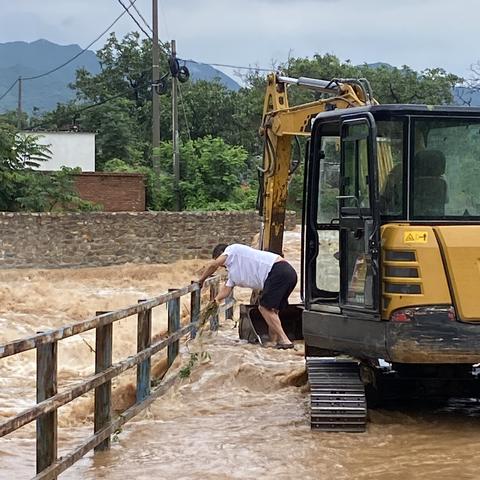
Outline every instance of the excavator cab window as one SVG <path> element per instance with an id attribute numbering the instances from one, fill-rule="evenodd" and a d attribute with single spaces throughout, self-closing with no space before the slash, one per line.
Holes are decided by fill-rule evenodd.
<path id="1" fill-rule="evenodd" d="M 368 212 L 370 208 L 369 182 L 368 167 L 368 139 L 369 129 L 368 124 L 362 122 L 348 126 L 348 133 L 342 140 L 343 157 L 344 159 L 342 177 L 342 198 L 339 199 L 342 213 L 348 214 L 352 211 L 364 212 Z"/>
<path id="2" fill-rule="evenodd" d="M 480 214 L 480 154 L 480 118 L 436 118 L 416 118 L 413 122 L 414 139 L 410 165 L 411 190 L 410 215 L 412 219 L 452 219 L 465 220 L 474 219 L 478 221 Z"/>
<path id="3" fill-rule="evenodd" d="M 379 192 L 380 192 L 380 212 L 383 217 L 405 218 L 405 207 L 404 203 L 405 195 L 405 174 L 406 170 L 404 167 L 406 150 L 405 145 L 407 126 L 408 125 L 405 119 L 398 120 L 377 121 L 377 153 Z"/>
<path id="4" fill-rule="evenodd" d="M 304 214 L 303 220 L 304 250 L 304 298 L 306 303 L 315 302 L 338 302 L 340 271 L 338 259 L 339 243 L 339 236 L 338 225 L 339 219 L 337 198 L 339 194 L 340 162 L 340 145 L 339 126 L 338 121 L 317 126 L 310 148 L 309 159 L 306 164 Z"/>
<path id="5" fill-rule="evenodd" d="M 324 135 L 321 139 L 321 148 L 318 160 L 319 169 L 318 186 L 317 224 L 318 246 L 318 254 L 316 260 L 316 273 L 315 277 L 317 290 L 323 292 L 323 298 L 331 298 L 326 292 L 332 292 L 332 297 L 336 299 L 339 288 L 340 273 L 337 253 L 339 249 L 338 224 L 338 205 L 337 198 L 339 194 L 340 166 L 340 140 L 339 136 Z"/>

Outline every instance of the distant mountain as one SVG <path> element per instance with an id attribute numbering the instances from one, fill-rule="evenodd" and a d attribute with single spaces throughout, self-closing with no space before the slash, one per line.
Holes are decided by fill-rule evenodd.
<path id="1" fill-rule="evenodd" d="M 0 43 L 0 97 L 19 76 L 30 77 L 38 75 L 55 68 L 81 52 L 82 48 L 78 45 L 59 45 L 43 39 L 29 43 L 21 41 L 4 43 Z M 27 80 L 23 81 L 22 101 L 23 109 L 30 113 L 36 108 L 40 113 L 53 109 L 59 103 L 67 102 L 75 97 L 75 92 L 67 86 L 75 80 L 75 71 L 83 67 L 93 74 L 100 72 L 100 65 L 95 53 L 87 50 L 70 63 L 49 75 L 35 80 Z M 187 60 L 186 64 L 190 71 L 192 80 L 205 80 L 210 81 L 217 77 L 228 89 L 237 90 L 241 87 L 231 78 L 222 72 L 208 65 Z M 17 109 L 18 87 L 15 86 L 0 102 L 0 112 Z"/>
<path id="2" fill-rule="evenodd" d="M 23 41 L 0 44 L 0 96 L 19 76 L 30 77 L 38 75 L 55 68 L 82 51 L 81 47 L 77 45 L 59 45 L 42 39 L 29 43 Z M 74 98 L 75 94 L 68 86 L 75 78 L 75 71 L 82 67 L 93 73 L 98 73 L 101 68 L 94 52 L 86 51 L 68 65 L 49 75 L 35 80 L 24 80 L 22 92 L 23 95 L 22 102 L 24 111 L 31 112 L 35 106 L 41 111 L 49 110 L 55 107 L 58 102 L 64 102 Z M 16 109 L 18 89 L 16 86 L 0 103 L 0 111 Z"/>
<path id="3" fill-rule="evenodd" d="M 459 87 L 454 87 L 454 104 L 459 105 L 480 106 L 480 91 L 471 88 L 465 87 Z"/>
<path id="4" fill-rule="evenodd" d="M 36 108 L 41 113 L 55 108 L 57 104 L 69 101 L 75 97 L 75 92 L 67 86 L 75 80 L 75 71 L 83 67 L 93 74 L 100 72 L 100 65 L 95 53 L 91 51 L 87 51 L 79 55 L 82 51 L 81 47 L 75 44 L 67 45 L 59 45 L 43 39 L 29 43 L 21 41 L 4 43 L 0 43 L 0 98 L 19 76 L 26 77 L 36 76 L 53 69 L 75 56 L 80 55 L 69 64 L 46 76 L 33 80 L 24 80 L 23 85 L 23 96 L 22 101 L 23 109 L 30 113 Z M 216 78 L 228 88 L 237 91 L 241 86 L 230 77 L 219 70 L 209 65 L 191 60 L 184 60 L 190 71 L 192 80 L 202 80 L 211 81 Z M 454 87 L 454 103 L 460 105 L 469 104 L 473 106 L 480 106 L 480 92 L 464 87 Z M 16 85 L 0 102 L 0 112 L 17 109 L 18 88 Z M 395 68 L 384 62 L 366 64 L 372 68 L 382 67 Z"/>
<path id="5" fill-rule="evenodd" d="M 191 76 L 194 80 L 201 80 L 212 81 L 215 79 L 219 79 L 228 89 L 236 91 L 240 89 L 240 85 L 234 80 L 230 77 L 217 69 L 207 64 L 202 63 L 198 63 L 194 61 L 190 60 L 185 60 L 186 64 L 190 72 Z"/>

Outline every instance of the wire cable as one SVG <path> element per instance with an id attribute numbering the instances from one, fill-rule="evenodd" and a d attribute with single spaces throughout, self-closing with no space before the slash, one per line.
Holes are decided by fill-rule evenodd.
<path id="1" fill-rule="evenodd" d="M 37 75 L 29 77 L 23 77 L 22 80 L 33 80 L 47 76 L 55 72 L 64 67 L 73 61 L 84 53 L 95 43 L 107 33 L 123 16 L 123 15 L 128 12 L 124 11 L 119 15 L 116 18 L 106 29 L 83 49 L 78 53 L 62 64 L 44 73 Z M 137 0 L 131 0 L 134 4 Z"/>
<path id="2" fill-rule="evenodd" d="M 112 96 L 105 99 L 92 104 L 86 105 L 72 112 L 73 117 L 74 121 L 79 115 L 85 111 L 105 104 L 111 101 L 121 97 L 125 97 L 132 89 L 132 87 L 128 86 L 128 90 L 126 90 L 118 94 Z M 24 130 L 31 131 L 39 129 L 43 127 L 52 123 L 52 121 L 48 121 L 33 126 Z M 152 84 L 150 79 L 143 82 L 140 82 L 135 88 L 141 87 L 147 84 Z M 150 71 L 150 69 L 140 72 L 140 74 L 146 73 Z"/>
<path id="3" fill-rule="evenodd" d="M 132 6 L 145 25 L 150 31 L 153 35 L 153 31 L 152 29 L 137 7 L 134 4 L 135 2 L 131 0 L 129 0 L 130 2 L 130 6 Z"/>
<path id="4" fill-rule="evenodd" d="M 182 88 L 180 83 L 178 83 L 179 96 L 180 98 L 181 103 L 184 116 L 184 119 L 187 131 L 188 137 L 190 141 L 192 140 L 189 126 L 186 114 L 185 106 L 183 97 L 182 92 Z"/>
<path id="5" fill-rule="evenodd" d="M 160 17 L 163 16 L 164 22 L 165 31 L 167 35 L 167 38 L 173 38 L 172 35 L 171 37 L 169 32 L 168 25 L 168 21 L 167 17 L 163 4 L 164 2 L 159 1 L 159 7 Z"/>
<path id="6" fill-rule="evenodd" d="M 121 1 L 123 0 L 116 0 L 118 1 L 133 20 L 138 27 L 144 34 L 149 40 L 153 42 L 153 39 L 151 35 L 147 32 L 145 30 L 140 24 L 138 21 L 131 13 L 128 9 L 131 5 L 128 7 Z M 159 40 L 158 45 L 166 51 L 170 50 L 168 44 Z M 152 33 L 153 35 L 153 30 L 140 14 L 141 17 L 144 21 L 149 29 Z M 130 0 L 131 3 L 133 1 L 131 0 Z"/>
<path id="7" fill-rule="evenodd" d="M 12 84 L 0 97 L 0 101 L 13 89 L 18 82 L 18 77 Z"/>
<path id="8" fill-rule="evenodd" d="M 215 63 L 209 63 L 198 61 L 192 60 L 199 64 L 206 65 L 221 67 L 238 69 L 251 70 L 263 71 L 267 72 L 271 72 L 276 69 L 272 68 L 256 67 L 248 66 L 250 67 L 243 66 Z"/>
<path id="9" fill-rule="evenodd" d="M 77 109 L 79 110 L 72 111 L 73 121 L 83 112 L 92 108 L 100 106 L 120 97 L 125 96 L 126 92 L 121 93 L 113 96 L 93 104 L 87 105 L 84 107 Z M 42 128 L 54 122 L 52 121 L 45 121 L 47 122 L 40 123 L 28 128 L 24 129 L 26 131 L 34 131 Z M 58 132 L 58 125 L 56 128 Z"/>
<path id="10" fill-rule="evenodd" d="M 195 63 L 206 65 L 222 67 L 230 68 L 262 71 L 271 72 L 273 68 L 253 67 L 249 67 L 232 65 L 215 63 L 208 63 L 197 61 Z M 128 11 L 127 7 L 122 0 L 117 0 L 120 4 L 134 21 L 144 34 L 152 41 L 152 38 L 139 23 L 130 11 Z M 153 30 L 137 8 L 134 4 L 134 0 L 129 0 L 131 4 L 143 22 L 153 35 Z M 159 44 L 165 48 L 165 44 L 160 41 L 159 40 Z"/>
<path id="11" fill-rule="evenodd" d="M 132 0 L 130 0 L 131 4 L 128 8 L 126 5 L 121 1 L 123 0 L 117 0 L 120 5 L 125 9 L 124 13 L 128 13 L 128 14 L 133 20 L 138 27 L 146 36 L 148 38 L 152 41 L 152 38 L 148 32 L 142 27 L 135 17 L 129 10 L 130 7 L 133 6 Z"/>

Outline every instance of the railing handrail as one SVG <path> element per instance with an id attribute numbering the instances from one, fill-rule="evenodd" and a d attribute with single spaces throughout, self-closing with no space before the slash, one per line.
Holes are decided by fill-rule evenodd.
<path id="1" fill-rule="evenodd" d="M 143 410 L 164 393 L 174 384 L 178 377 L 178 374 L 173 376 L 160 385 L 144 400 L 131 406 L 108 425 L 89 437 L 85 442 L 78 446 L 71 452 L 58 459 L 41 472 L 36 475 L 32 480 L 47 480 L 56 479 L 58 475 L 65 471 L 88 452 L 94 448 L 105 439 L 116 432 L 120 427 Z"/>
<path id="2" fill-rule="evenodd" d="M 117 310 L 99 315 L 89 319 L 42 332 L 31 336 L 18 339 L 0 345 L 0 359 L 23 352 L 34 349 L 38 346 L 47 343 L 64 339 L 117 321 L 151 309 L 154 307 L 164 304 L 173 299 L 179 298 L 187 294 L 200 289 L 199 283 L 193 283 L 183 288 L 157 296 L 140 303 Z M 204 287 L 217 282 L 220 276 L 209 277 L 204 283 Z"/>
<path id="3" fill-rule="evenodd" d="M 191 330 L 198 326 L 199 321 L 188 324 L 173 334 L 153 344 L 148 348 L 117 363 L 99 373 L 90 376 L 81 382 L 72 386 L 67 390 L 57 394 L 47 399 L 24 411 L 12 418 L 0 424 L 0 437 L 12 432 L 34 420 L 41 415 L 48 413 L 70 402 L 112 379 L 127 370 L 141 363 L 145 360 L 179 339 Z"/>
<path id="4" fill-rule="evenodd" d="M 179 340 L 189 332 L 194 339 L 197 330 L 208 318 L 201 318 L 201 286 L 193 281 L 189 286 L 176 289 L 117 311 L 101 312 L 91 319 L 47 331 L 0 345 L 0 359 L 36 348 L 37 356 L 37 403 L 0 424 L 0 438 L 35 420 L 37 424 L 36 431 L 36 479 L 53 480 L 92 448 L 96 451 L 110 448 L 110 435 L 152 402 L 177 380 L 179 373 L 151 389 L 151 356 L 167 348 L 167 370 L 179 353 Z M 57 393 L 57 341 L 95 328 L 95 373 L 61 392 Z M 94 403 L 94 434 L 70 453 L 58 458 L 57 441 L 57 409 L 92 390 L 95 390 Z M 117 320 L 129 317 L 137 314 L 137 353 L 112 365 L 113 325 Z M 112 380 L 125 371 L 137 366 L 136 402 L 113 420 L 111 413 Z M 152 309 L 166 302 L 168 306 L 168 334 L 152 344 Z M 190 318 L 188 324 L 181 326 L 180 298 L 190 293 Z M 215 298 L 222 275 L 218 275 L 205 280 L 204 285 L 210 287 L 210 299 Z M 232 318 L 234 302 L 231 296 L 219 310 L 225 312 L 225 318 Z M 218 312 L 209 316 L 211 330 L 218 329 Z"/>

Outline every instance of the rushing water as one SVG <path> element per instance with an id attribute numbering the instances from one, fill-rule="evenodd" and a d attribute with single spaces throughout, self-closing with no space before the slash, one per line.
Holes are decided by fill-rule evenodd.
<path id="1" fill-rule="evenodd" d="M 307 414 L 307 394 L 304 378 L 303 347 L 299 344 L 294 351 L 282 351 L 246 344 L 239 340 L 233 321 L 225 321 L 217 333 L 203 335 L 199 340 L 182 346 L 176 369 L 186 364 L 192 353 L 208 352 L 208 356 L 192 368 L 190 377 L 179 382 L 164 396 L 126 425 L 113 441 L 111 450 L 94 455 L 90 453 L 59 477 L 66 479 L 292 479 L 426 479 L 445 480 L 480 479 L 480 459 L 477 454 L 480 444 L 480 408 L 475 401 L 453 402 L 446 407 L 397 405 L 395 409 L 371 411 L 368 432 L 364 434 L 321 433 L 310 431 Z M 136 266 L 42 271 L 18 270 L 0 272 L 0 322 L 2 342 L 39 330 L 86 318 L 96 311 L 114 309 L 163 292 L 169 287 L 187 285 L 203 262 L 185 261 L 169 266 Z M 0 419 L 9 417 L 34 403 L 35 379 L 35 360 L 32 351 L 0 361 Z M 34 476 L 34 427 L 33 423 L 0 440 L 0 479 L 22 479 Z M 92 395 L 86 395 L 59 410 L 59 455 L 64 454 L 82 442 L 92 431 Z M 92 333 L 60 342 L 59 389 L 93 372 Z M 114 328 L 114 361 L 136 351 L 134 318 L 118 322 Z M 134 400 L 133 370 L 114 383 L 114 407 L 120 411 Z M 154 334 L 165 329 L 165 308 L 154 309 Z M 288 236 L 287 256 L 298 255 L 298 232 Z M 153 363 L 161 369 L 162 356 Z M 240 291 L 240 299 L 245 300 L 248 293 Z"/>

